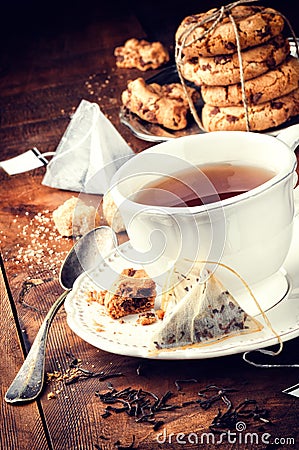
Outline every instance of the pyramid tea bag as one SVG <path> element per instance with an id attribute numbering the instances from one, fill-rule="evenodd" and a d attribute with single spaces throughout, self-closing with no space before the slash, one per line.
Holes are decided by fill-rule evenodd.
<path id="1" fill-rule="evenodd" d="M 82 100 L 74 114 L 57 148 L 54 156 L 48 165 L 42 184 L 55 188 L 80 192 L 95 194 L 104 194 L 109 187 L 110 181 L 117 169 L 128 159 L 135 154 L 112 124 L 101 111 L 98 104 Z"/>
<path id="2" fill-rule="evenodd" d="M 178 348 L 211 343 L 232 336 L 261 330 L 262 326 L 257 320 L 250 316 L 242 309 L 234 298 L 224 287 L 214 274 L 208 273 L 206 268 L 202 274 L 199 264 L 195 264 L 189 273 L 185 274 L 175 268 L 168 281 L 170 287 L 164 294 L 162 298 L 162 309 L 166 310 L 163 320 L 152 338 L 153 345 L 157 349 Z"/>

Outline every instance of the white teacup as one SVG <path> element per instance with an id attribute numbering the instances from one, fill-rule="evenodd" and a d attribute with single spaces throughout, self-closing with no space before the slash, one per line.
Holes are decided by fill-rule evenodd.
<path id="1" fill-rule="evenodd" d="M 112 180 L 112 195 L 124 220 L 132 246 L 140 253 L 140 261 L 151 275 L 158 276 L 163 273 L 179 259 L 184 258 L 221 262 L 236 271 L 251 287 L 276 274 L 282 266 L 289 250 L 292 237 L 294 210 L 294 187 L 297 181 L 295 154 L 284 141 L 268 135 L 249 132 L 231 132 L 227 131 L 194 135 L 171 140 L 154 146 L 133 157 L 120 168 Z M 249 191 L 224 200 L 201 206 L 182 207 L 145 206 L 134 201 L 135 195 L 146 185 L 164 175 L 174 174 L 191 164 L 195 166 L 226 162 L 241 165 L 257 166 L 271 170 L 276 173 L 270 180 Z"/>

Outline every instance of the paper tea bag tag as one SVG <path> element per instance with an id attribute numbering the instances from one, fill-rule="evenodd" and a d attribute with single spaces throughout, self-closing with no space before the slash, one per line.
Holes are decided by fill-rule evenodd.
<path id="1" fill-rule="evenodd" d="M 286 389 L 282 391 L 284 393 L 295 396 L 295 397 L 299 397 L 299 383 Z"/>
<path id="2" fill-rule="evenodd" d="M 9 159 L 5 161 L 0 162 L 0 167 L 6 172 L 10 175 L 13 175 L 26 172 L 47 165 L 49 161 L 45 157 L 45 155 L 49 155 L 50 153 L 45 154 L 41 154 L 37 148 L 33 148 L 15 157 Z"/>

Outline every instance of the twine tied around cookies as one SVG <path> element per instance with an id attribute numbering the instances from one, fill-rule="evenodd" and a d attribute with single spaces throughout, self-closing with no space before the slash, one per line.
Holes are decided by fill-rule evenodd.
<path id="1" fill-rule="evenodd" d="M 182 74 L 183 56 L 183 50 L 196 42 L 205 40 L 215 29 L 222 20 L 223 18 L 228 16 L 232 24 L 236 40 L 236 45 L 240 71 L 240 82 L 242 97 L 242 101 L 245 113 L 246 131 L 250 131 L 250 125 L 248 107 L 249 109 L 248 100 L 246 94 L 242 57 L 240 41 L 240 38 L 237 25 L 232 13 L 233 8 L 240 5 L 256 2 L 256 0 L 238 0 L 221 7 L 208 15 L 203 19 L 181 33 L 181 35 L 176 38 L 175 47 L 175 61 L 179 77 L 189 104 L 190 110 L 195 121 L 200 130 L 205 131 L 200 117 L 198 113 L 191 95 L 187 88 L 186 82 Z M 295 33 L 288 19 L 283 14 L 278 11 L 276 11 L 284 20 L 288 26 L 295 44 L 297 56 L 299 57 L 299 48 Z M 194 30 L 210 23 L 211 23 L 209 27 L 203 31 L 201 35 L 191 40 L 187 43 L 188 39 Z"/>

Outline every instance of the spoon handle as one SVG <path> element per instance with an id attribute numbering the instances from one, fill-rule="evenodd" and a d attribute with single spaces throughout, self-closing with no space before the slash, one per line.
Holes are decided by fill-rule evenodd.
<path id="1" fill-rule="evenodd" d="M 22 402 L 33 400 L 38 396 L 42 389 L 44 380 L 44 373 L 45 359 L 46 345 L 49 328 L 56 313 L 63 303 L 70 290 L 67 290 L 58 298 L 49 310 L 37 334 L 33 344 L 24 362 L 15 378 L 9 388 L 5 396 L 5 401 L 9 403 Z"/>

